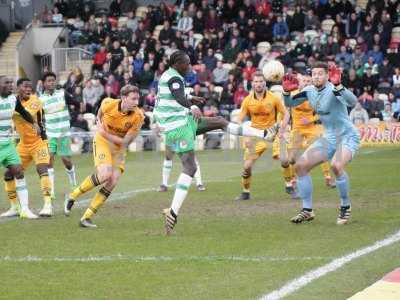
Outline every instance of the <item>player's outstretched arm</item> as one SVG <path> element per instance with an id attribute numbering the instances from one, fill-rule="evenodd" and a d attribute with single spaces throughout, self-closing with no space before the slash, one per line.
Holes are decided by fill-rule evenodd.
<path id="1" fill-rule="evenodd" d="M 354 94 L 343 86 L 341 82 L 342 76 L 342 70 L 335 65 L 333 63 L 329 68 L 329 80 L 334 86 L 334 93 L 337 99 L 344 104 L 349 107 L 354 107 L 358 100 Z"/>
<path id="2" fill-rule="evenodd" d="M 294 75 L 290 74 L 286 74 L 283 78 L 282 81 L 282 85 L 284 92 L 283 91 L 284 102 L 286 107 L 292 107 L 297 106 L 301 104 L 307 100 L 307 96 L 305 91 L 301 92 L 292 97 L 290 93 L 295 90 L 298 89 L 299 83 L 297 79 Z"/>

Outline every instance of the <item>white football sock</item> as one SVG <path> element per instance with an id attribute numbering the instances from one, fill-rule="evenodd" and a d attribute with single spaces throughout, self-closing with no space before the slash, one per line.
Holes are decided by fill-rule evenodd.
<path id="1" fill-rule="evenodd" d="M 67 173 L 68 177 L 71 187 L 73 187 L 74 188 L 77 184 L 76 175 L 74 166 L 74 164 L 70 170 L 66 169 L 68 168 L 65 169 Z"/>
<path id="2" fill-rule="evenodd" d="M 188 191 L 192 181 L 192 177 L 184 173 L 181 173 L 176 184 L 176 188 L 175 192 L 171 206 L 171 208 L 176 215 L 178 215 L 180 209 L 188 193 Z"/>
<path id="3" fill-rule="evenodd" d="M 19 201 L 21 208 L 21 210 L 28 209 L 29 209 L 29 200 L 28 191 L 26 187 L 26 183 L 25 178 L 20 178 L 22 179 L 15 179 L 16 185 L 16 191 Z"/>
<path id="4" fill-rule="evenodd" d="M 55 195 L 54 180 L 54 168 L 48 168 L 48 172 L 51 188 L 51 195 Z"/>
<path id="5" fill-rule="evenodd" d="M 242 135 L 244 136 L 255 137 L 264 138 L 265 133 L 264 130 L 257 129 L 253 127 L 246 125 L 242 125 Z"/>
<path id="6" fill-rule="evenodd" d="M 202 185 L 203 185 L 202 180 L 201 174 L 200 165 L 197 159 L 195 159 L 195 161 L 197 169 L 195 175 L 194 175 L 196 183 L 197 186 Z"/>
<path id="7" fill-rule="evenodd" d="M 227 132 L 230 133 L 234 135 L 244 136 L 255 137 L 264 138 L 264 130 L 257 129 L 247 125 L 240 125 L 233 123 L 230 122 L 227 127 Z"/>
<path id="8" fill-rule="evenodd" d="M 165 159 L 163 163 L 162 174 L 162 185 L 167 186 L 168 186 L 168 183 L 169 179 L 172 169 L 172 160 L 169 160 Z"/>

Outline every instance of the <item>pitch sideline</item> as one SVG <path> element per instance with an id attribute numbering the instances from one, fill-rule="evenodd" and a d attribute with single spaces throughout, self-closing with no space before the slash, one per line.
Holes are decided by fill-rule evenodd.
<path id="1" fill-rule="evenodd" d="M 302 288 L 306 286 L 315 280 L 319 279 L 327 274 L 337 270 L 354 260 L 360 257 L 371 253 L 400 241 L 400 230 L 395 233 L 382 240 L 380 240 L 369 246 L 360 249 L 344 256 L 335 259 L 327 264 L 307 272 L 303 275 L 290 281 L 280 288 L 262 296 L 261 296 L 260 300 L 277 300 L 287 296 Z"/>

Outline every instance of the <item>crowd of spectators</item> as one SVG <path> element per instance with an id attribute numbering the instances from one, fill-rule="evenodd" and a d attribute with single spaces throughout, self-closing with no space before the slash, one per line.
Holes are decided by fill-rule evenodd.
<path id="1" fill-rule="evenodd" d="M 193 68 L 185 79 L 193 94 L 205 97 L 207 101 L 201 109 L 206 116 L 222 115 L 228 118 L 232 110 L 239 108 L 242 100 L 249 93 L 252 74 L 263 66 L 267 60 L 280 59 L 289 72 L 307 68 L 320 60 L 336 62 L 344 71 L 344 85 L 351 89 L 359 99 L 359 103 L 351 112 L 352 119 L 356 124 L 364 123 L 373 118 L 388 121 L 398 121 L 400 117 L 400 0 L 369 0 L 364 8 L 356 4 L 363 1 L 337 0 L 295 1 L 253 0 L 178 1 L 174 4 L 162 3 L 158 6 L 137 7 L 133 1 L 114 0 L 107 11 L 98 11 L 91 1 L 74 0 L 70 1 L 57 0 L 52 9 L 46 9 L 40 17 L 42 22 L 65 22 L 69 28 L 70 46 L 84 48 L 94 55 L 91 78 L 85 78 L 78 69 L 72 71 L 65 85 L 75 120 L 79 122 L 78 116 L 85 112 L 95 113 L 102 99 L 108 96 L 116 97 L 125 84 L 135 84 L 141 89 L 143 108 L 150 112 L 154 106 L 158 80 L 167 66 L 167 56 L 177 48 L 185 50 L 190 57 Z"/>

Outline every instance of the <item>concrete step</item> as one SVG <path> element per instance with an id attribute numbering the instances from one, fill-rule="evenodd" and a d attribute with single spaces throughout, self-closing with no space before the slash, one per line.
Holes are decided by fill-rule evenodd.
<path id="1" fill-rule="evenodd" d="M 21 40 L 22 37 L 18 36 L 9 36 L 6 40 L 5 42 L 7 43 L 10 42 L 19 42 L 17 41 Z"/>
<path id="2" fill-rule="evenodd" d="M 11 32 L 10 31 L 9 36 L 17 36 L 22 37 L 24 33 L 24 31 L 14 31 L 16 32 Z"/>

